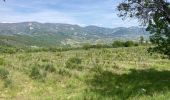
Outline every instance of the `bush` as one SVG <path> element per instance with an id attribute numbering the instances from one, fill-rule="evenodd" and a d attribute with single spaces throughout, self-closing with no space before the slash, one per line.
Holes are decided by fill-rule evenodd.
<path id="1" fill-rule="evenodd" d="M 0 68 L 0 78 L 3 79 L 7 79 L 9 74 L 9 71 L 4 68 Z"/>
<path id="2" fill-rule="evenodd" d="M 94 45 L 86 44 L 85 45 L 84 44 L 82 48 L 86 50 L 93 48 L 101 49 L 102 48 L 108 48 L 112 47 L 106 44 L 98 44 Z"/>
<path id="3" fill-rule="evenodd" d="M 5 88 L 13 86 L 12 85 L 12 80 L 8 78 L 6 80 L 5 78 L 4 84 Z"/>
<path id="4" fill-rule="evenodd" d="M 42 79 L 43 76 L 40 72 L 39 68 L 35 66 L 34 65 L 31 69 L 31 71 L 29 76 L 34 79 Z"/>
<path id="5" fill-rule="evenodd" d="M 135 46 L 135 43 L 132 41 L 126 41 L 124 44 L 125 47 L 130 47 Z"/>
<path id="6" fill-rule="evenodd" d="M 52 72 L 56 72 L 56 71 L 55 67 L 51 64 L 45 64 L 47 65 L 43 65 L 45 71 L 52 73 Z"/>
<path id="7" fill-rule="evenodd" d="M 71 69 L 76 68 L 81 68 L 80 63 L 81 65 L 82 60 L 80 58 L 74 57 L 69 59 L 68 60 L 66 63 L 66 67 Z"/>
<path id="8" fill-rule="evenodd" d="M 7 53 L 12 54 L 17 52 L 17 49 L 13 47 L 4 47 L 0 46 L 0 53 Z"/>
<path id="9" fill-rule="evenodd" d="M 0 80 L 1 78 L 4 82 L 4 87 L 6 88 L 12 86 L 12 81 L 9 77 L 9 71 L 4 68 L 0 67 Z"/>
<path id="10" fill-rule="evenodd" d="M 139 44 L 135 42 L 131 41 L 126 41 L 124 45 L 126 46 L 124 47 L 128 47 L 139 46 Z"/>
<path id="11" fill-rule="evenodd" d="M 138 46 L 139 44 L 135 42 L 131 41 L 125 41 L 127 42 L 119 41 L 114 41 L 114 43 L 112 45 L 113 48 L 124 47 L 129 47 Z"/>
<path id="12" fill-rule="evenodd" d="M 49 59 L 43 58 L 45 59 L 41 59 L 42 62 L 49 62 Z"/>
<path id="13" fill-rule="evenodd" d="M 86 50 L 90 49 L 91 47 L 91 45 L 89 44 L 85 44 L 85 46 L 84 44 L 82 48 Z"/>
<path id="14" fill-rule="evenodd" d="M 58 74 L 62 75 L 63 76 L 67 76 L 71 77 L 71 74 L 69 70 L 64 68 L 60 68 L 58 72 Z"/>
<path id="15" fill-rule="evenodd" d="M 32 66 L 30 73 L 30 75 L 29 76 L 34 79 L 43 80 L 44 80 L 44 78 L 48 75 L 46 74 L 51 73 L 56 72 L 56 71 L 55 67 L 51 64 L 46 64 L 44 65 L 36 65 Z"/>
<path id="16" fill-rule="evenodd" d="M 124 42 L 120 41 L 114 41 L 112 45 L 113 48 L 124 47 Z"/>
<path id="17" fill-rule="evenodd" d="M 75 64 L 81 64 L 81 59 L 76 57 L 72 57 L 74 58 L 70 58 L 68 61 Z"/>
<path id="18" fill-rule="evenodd" d="M 0 65 L 4 65 L 5 64 L 5 60 L 2 58 L 0 58 Z"/>

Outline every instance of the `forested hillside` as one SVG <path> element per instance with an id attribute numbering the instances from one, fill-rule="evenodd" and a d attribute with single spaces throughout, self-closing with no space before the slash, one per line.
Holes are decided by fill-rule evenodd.
<path id="1" fill-rule="evenodd" d="M 139 37 L 142 36 L 146 38 L 146 40 L 149 36 L 149 33 L 146 32 L 144 28 L 134 27 L 126 28 L 122 27 L 118 28 L 108 28 L 93 26 L 89 26 L 83 27 L 76 25 L 53 23 L 48 23 L 28 22 L 24 22 L 22 23 L 0 23 L 0 37 L 1 45 L 21 46 L 33 46 L 42 47 L 70 45 L 72 46 L 76 45 L 77 47 L 79 44 L 86 43 L 104 43 L 102 42 L 108 43 L 113 41 L 114 40 L 139 40 Z"/>

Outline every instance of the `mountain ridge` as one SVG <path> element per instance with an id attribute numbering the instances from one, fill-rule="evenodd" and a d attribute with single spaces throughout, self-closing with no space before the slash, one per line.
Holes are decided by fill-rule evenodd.
<path id="1" fill-rule="evenodd" d="M 133 27 L 125 28 L 127 27 L 109 28 L 101 27 L 92 25 L 83 27 L 78 25 L 67 24 L 63 23 L 49 23 L 29 22 L 22 22 L 20 23 L 0 23 L 0 40 L 10 45 L 11 40 L 12 41 L 17 43 L 15 44 L 22 44 L 26 46 L 30 46 L 34 45 L 39 46 L 49 46 L 68 45 L 77 45 L 83 43 L 96 43 L 100 41 L 102 43 L 103 41 L 108 42 L 110 42 L 114 40 L 137 40 L 140 36 L 144 36 L 145 38 L 149 38 L 149 33 L 145 31 L 145 28 Z"/>

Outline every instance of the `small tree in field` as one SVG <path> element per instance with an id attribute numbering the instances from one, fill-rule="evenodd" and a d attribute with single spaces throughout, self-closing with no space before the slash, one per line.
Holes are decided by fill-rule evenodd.
<path id="1" fill-rule="evenodd" d="M 116 48 L 120 47 L 124 47 L 124 42 L 120 41 L 114 41 L 112 45 L 112 47 Z"/>
<path id="2" fill-rule="evenodd" d="M 132 41 L 126 41 L 124 44 L 125 47 L 130 47 L 135 46 L 135 43 Z"/>

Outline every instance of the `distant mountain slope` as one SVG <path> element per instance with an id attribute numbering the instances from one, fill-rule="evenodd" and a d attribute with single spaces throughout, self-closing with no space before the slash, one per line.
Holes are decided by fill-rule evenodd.
<path id="1" fill-rule="evenodd" d="M 148 37 L 149 33 L 144 30 L 146 29 L 142 28 L 134 27 L 126 28 L 122 27 L 118 28 L 108 28 L 93 26 L 82 27 L 77 25 L 64 24 L 56 23 L 47 23 L 29 22 L 25 22 L 21 23 L 0 23 L 0 43 L 3 44 L 18 46 L 51 46 L 66 45 L 68 44 L 73 45 L 77 44 L 90 42 L 91 43 L 96 43 L 99 41 L 109 42 L 114 40 L 117 39 L 121 39 L 125 40 L 129 39 L 132 40 L 136 40 L 141 36 Z"/>

